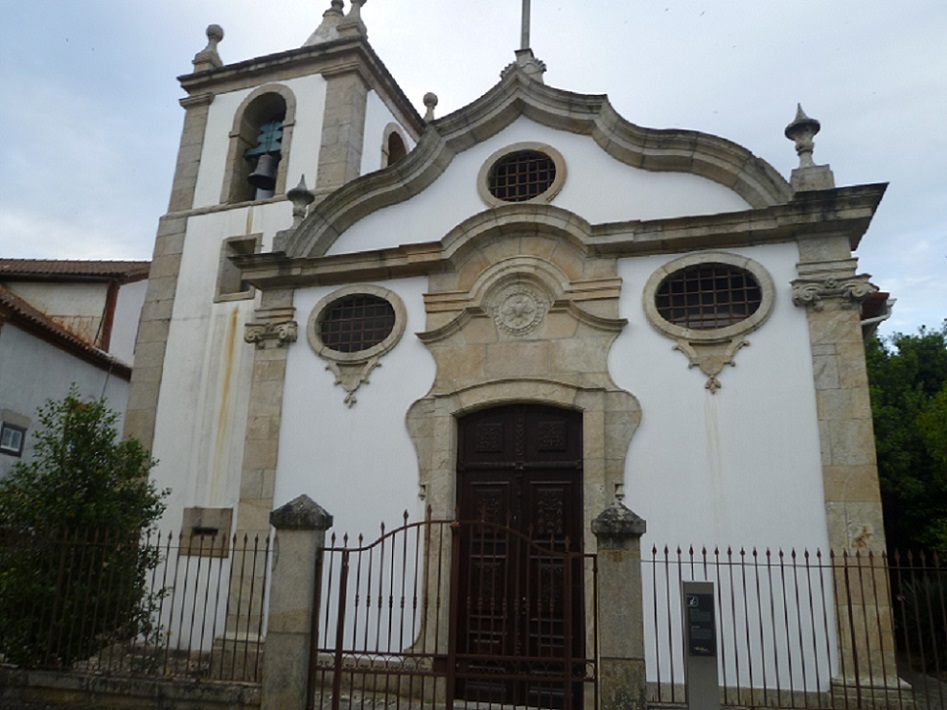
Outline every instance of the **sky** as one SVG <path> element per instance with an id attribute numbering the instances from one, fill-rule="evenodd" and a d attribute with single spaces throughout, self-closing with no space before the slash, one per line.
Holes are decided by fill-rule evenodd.
<path id="1" fill-rule="evenodd" d="M 889 188 L 857 253 L 860 270 L 898 301 L 882 333 L 915 332 L 919 326 L 938 327 L 947 315 L 947 1 L 933 0 L 532 0 L 531 48 L 547 64 L 546 84 L 581 93 L 606 95 L 623 118 L 642 126 L 699 130 L 731 139 L 772 164 L 786 179 L 799 160 L 782 131 L 794 117 L 797 102 L 823 126 L 815 141 L 814 162 L 832 166 L 837 186 L 888 182 Z M 0 28 L 0 257 L 17 258 L 150 259 L 158 218 L 166 211 L 184 112 L 177 102 L 184 94 L 175 77 L 192 71 L 191 58 L 206 45 L 205 26 L 217 22 L 226 34 L 218 49 L 225 64 L 300 46 L 318 25 L 327 0 L 5 0 Z M 437 116 L 457 110 L 489 90 L 519 45 L 521 0 L 368 0 L 362 12 L 372 46 L 422 114 L 425 92 L 438 94 Z"/>

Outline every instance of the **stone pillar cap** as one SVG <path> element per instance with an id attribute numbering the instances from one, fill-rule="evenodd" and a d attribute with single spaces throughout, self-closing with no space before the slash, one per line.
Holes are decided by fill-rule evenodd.
<path id="1" fill-rule="evenodd" d="M 619 501 L 615 501 L 590 523 L 592 531 L 597 537 L 620 538 L 626 538 L 639 537 L 646 532 L 646 521 L 628 508 Z"/>
<path id="2" fill-rule="evenodd" d="M 331 527 L 333 523 L 333 517 L 307 495 L 303 494 L 270 513 L 270 524 L 278 530 L 288 529 L 293 530 L 325 530 Z"/>

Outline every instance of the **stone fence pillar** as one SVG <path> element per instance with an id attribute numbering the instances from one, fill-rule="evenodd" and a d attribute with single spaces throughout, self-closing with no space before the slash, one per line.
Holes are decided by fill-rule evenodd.
<path id="1" fill-rule="evenodd" d="M 302 710 L 306 707 L 310 657 L 311 639 L 317 632 L 318 609 L 314 608 L 317 589 L 316 559 L 318 550 L 324 546 L 325 532 L 332 524 L 332 516 L 307 496 L 303 495 L 270 513 L 270 523 L 276 530 L 273 555 L 273 567 L 264 660 L 262 710 Z"/>
<path id="2" fill-rule="evenodd" d="M 591 522 L 591 528 L 597 539 L 598 576 L 599 694 L 602 710 L 646 710 L 646 677 L 643 617 L 640 539 L 646 529 L 646 522 L 621 503 L 616 501 Z"/>

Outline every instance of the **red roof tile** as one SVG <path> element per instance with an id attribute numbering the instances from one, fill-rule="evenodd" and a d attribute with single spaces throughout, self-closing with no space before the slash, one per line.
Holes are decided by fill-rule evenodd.
<path id="1" fill-rule="evenodd" d="M 13 259 L 0 258 L 0 280 L 7 278 L 27 279 L 42 279 L 91 280 L 118 279 L 124 282 L 140 280 L 147 277 L 150 267 L 150 261 L 105 261 L 69 260 Z"/>

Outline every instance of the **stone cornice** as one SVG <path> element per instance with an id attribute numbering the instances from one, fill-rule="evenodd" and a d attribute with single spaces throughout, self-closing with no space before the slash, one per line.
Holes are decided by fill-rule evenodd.
<path id="1" fill-rule="evenodd" d="M 317 73 L 333 73 L 342 69 L 358 71 L 372 88 L 376 90 L 415 138 L 419 137 L 425 125 L 422 118 L 365 38 L 344 38 L 312 46 L 308 46 L 255 58 L 217 68 L 179 76 L 178 80 L 189 95 L 204 93 L 219 94 L 242 89 L 253 88 L 270 81 L 276 82 Z"/>
<path id="2" fill-rule="evenodd" d="M 440 240 L 356 253 L 316 257 L 294 256 L 281 252 L 234 257 L 232 261 L 242 270 L 242 278 L 261 289 L 339 284 L 358 280 L 382 280 L 434 273 L 481 242 L 511 234 L 550 234 L 566 240 L 591 257 L 618 258 L 663 253 L 678 253 L 702 249 L 721 249 L 810 238 L 823 234 L 843 234 L 854 249 L 865 232 L 886 185 L 865 185 L 814 193 L 788 203 L 758 210 L 657 220 L 593 224 L 570 212 L 551 205 L 517 205 L 484 211 L 465 220 Z"/>

